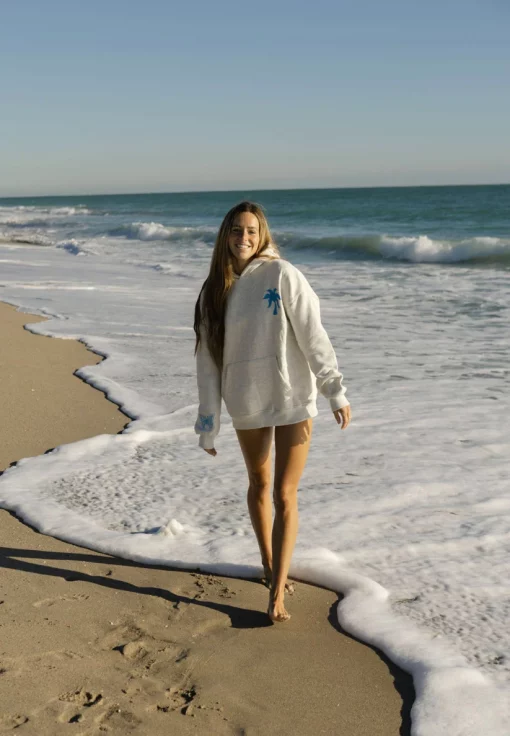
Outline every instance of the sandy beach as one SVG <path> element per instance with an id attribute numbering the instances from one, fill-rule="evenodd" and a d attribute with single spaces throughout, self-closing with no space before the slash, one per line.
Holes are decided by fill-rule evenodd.
<path id="1" fill-rule="evenodd" d="M 392 736 L 409 733 L 413 691 L 411 678 L 377 652 L 340 631 L 336 617 L 337 594 L 300 582 L 288 605 L 293 619 L 285 625 L 271 625 L 265 613 L 268 592 L 260 583 L 146 566 L 77 547 L 38 533 L 3 509 L 0 514 L 2 576 L 0 583 L 0 732 L 52 736 L 71 732 L 83 736 L 95 734 L 291 734 L 341 734 L 347 736 Z M 102 359 L 77 342 L 32 335 L 22 325 L 44 318 L 17 312 L 13 307 L 0 303 L 0 379 L 3 421 L 0 426 L 0 472 L 24 457 L 38 455 L 60 445 L 100 434 L 120 432 L 128 420 L 105 396 L 72 374 L 78 367 L 96 363 Z"/>

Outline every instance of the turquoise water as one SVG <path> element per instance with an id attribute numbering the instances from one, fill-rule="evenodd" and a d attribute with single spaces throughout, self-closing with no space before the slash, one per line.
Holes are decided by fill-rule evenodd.
<path id="1" fill-rule="evenodd" d="M 90 239 L 114 237 L 149 243 L 154 241 L 180 243 L 200 242 L 212 247 L 216 230 L 227 210 L 242 199 L 256 201 L 264 207 L 275 239 L 284 249 L 300 250 L 315 258 L 370 259 L 393 259 L 413 262 L 464 263 L 490 263 L 507 267 L 510 263 L 510 185 L 291 190 L 115 195 L 0 199 L 0 240 L 12 239 L 47 245 L 72 240 L 83 243 Z"/>

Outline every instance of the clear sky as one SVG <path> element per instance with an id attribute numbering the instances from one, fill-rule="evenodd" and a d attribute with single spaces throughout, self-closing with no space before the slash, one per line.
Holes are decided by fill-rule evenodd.
<path id="1" fill-rule="evenodd" d="M 226 0 L 18 0 L 2 3 L 0 34 L 0 196 L 133 192 L 464 183 L 510 182 L 510 0 L 259 0 L 255 3 Z"/>

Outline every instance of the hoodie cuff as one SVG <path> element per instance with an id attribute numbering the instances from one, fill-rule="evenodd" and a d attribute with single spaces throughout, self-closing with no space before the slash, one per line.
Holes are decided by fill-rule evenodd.
<path id="1" fill-rule="evenodd" d="M 210 435 L 209 433 L 202 433 L 199 437 L 199 447 L 206 449 L 214 449 L 214 443 L 215 437 Z"/>
<path id="2" fill-rule="evenodd" d="M 339 396 L 329 399 L 330 405 L 333 412 L 350 405 L 349 401 L 347 399 L 344 394 L 339 395 Z"/>

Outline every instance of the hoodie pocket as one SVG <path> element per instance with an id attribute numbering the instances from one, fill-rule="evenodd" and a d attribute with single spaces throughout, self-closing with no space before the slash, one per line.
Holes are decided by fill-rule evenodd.
<path id="1" fill-rule="evenodd" d="M 229 364 L 226 368 L 222 393 L 227 410 L 231 416 L 247 416 L 283 406 L 290 389 L 279 368 L 276 355 L 248 361 L 241 361 Z"/>

